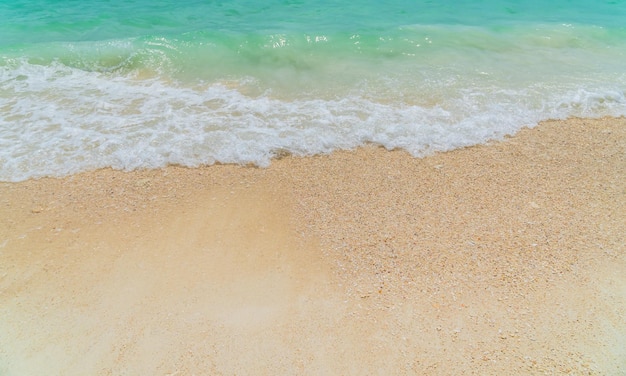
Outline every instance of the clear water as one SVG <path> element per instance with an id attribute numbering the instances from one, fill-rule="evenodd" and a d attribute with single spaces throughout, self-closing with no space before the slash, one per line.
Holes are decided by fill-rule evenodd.
<path id="1" fill-rule="evenodd" d="M 156 168 L 171 164 L 194 166 L 216 163 L 253 163 L 266 167 L 275 154 L 287 151 L 299 155 L 309 155 L 371 143 L 405 149 L 416 156 L 486 142 L 550 118 L 617 116 L 626 115 L 626 1 L 474 1 L 316 1 L 308 0 L 242 1 L 104 1 L 0 0 L 0 181 L 15 181 L 44 176 L 59 176 L 105 167 L 120 169 Z"/>

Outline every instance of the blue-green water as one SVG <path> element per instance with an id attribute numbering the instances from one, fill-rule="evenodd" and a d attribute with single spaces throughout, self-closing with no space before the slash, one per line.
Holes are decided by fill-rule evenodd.
<path id="1" fill-rule="evenodd" d="M 170 164 L 193 166 L 217 162 L 269 164 L 273 155 L 287 151 L 301 156 L 371 143 L 405 149 L 416 156 L 486 142 L 549 118 L 616 116 L 626 115 L 626 1 L 483 1 L 343 1 L 279 0 L 262 2 L 242 1 L 74 1 L 0 1 L 0 180 L 13 181 L 48 175 L 57 176 L 104 167 L 123 169 L 155 168 Z"/>

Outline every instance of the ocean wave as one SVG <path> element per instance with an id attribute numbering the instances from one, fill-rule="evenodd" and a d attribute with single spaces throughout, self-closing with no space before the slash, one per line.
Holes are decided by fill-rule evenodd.
<path id="1" fill-rule="evenodd" d="M 379 144 L 389 149 L 402 148 L 417 157 L 480 143 L 514 133 L 524 126 L 533 126 L 543 119 L 574 117 L 626 116 L 626 83 L 580 82 L 535 82 L 527 86 L 510 87 L 491 80 L 476 86 L 475 78 L 450 80 L 448 72 L 421 82 L 421 87 L 413 87 L 397 77 L 379 82 L 365 81 L 340 95 L 285 95 L 263 86 L 257 78 L 248 76 L 225 81 L 188 83 L 155 76 L 141 77 L 80 69 L 56 62 L 44 65 L 13 61 L 0 67 L 0 181 L 16 181 L 45 176 L 60 176 L 106 167 L 118 169 L 157 168 L 172 164 L 188 166 L 210 165 L 216 162 L 268 166 L 275 155 L 285 152 L 304 156 L 357 147 L 367 143 Z"/>

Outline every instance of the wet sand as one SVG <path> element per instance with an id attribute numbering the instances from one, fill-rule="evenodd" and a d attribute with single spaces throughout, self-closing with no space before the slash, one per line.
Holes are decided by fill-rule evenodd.
<path id="1" fill-rule="evenodd" d="M 389 151 L 375 146 L 310 158 L 284 157 L 265 169 L 227 165 L 128 172 L 101 170 L 58 179 L 43 179 L 0 184 L 0 375 L 189 375 L 360 374 L 487 375 L 521 374 L 626 375 L 626 119 L 550 121 L 499 142 L 416 159 L 401 151 Z"/>

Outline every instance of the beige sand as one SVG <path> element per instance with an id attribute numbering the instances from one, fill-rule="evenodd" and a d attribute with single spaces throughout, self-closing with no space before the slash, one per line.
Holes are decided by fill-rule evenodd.
<path id="1" fill-rule="evenodd" d="M 176 168 L 128 173 L 106 170 L 59 179 L 44 179 L 16 184 L 0 183 L 0 375 L 138 375 L 413 374 L 452 375 L 559 374 L 626 375 L 626 119 L 572 120 L 563 122 L 548 122 L 502 142 L 416 159 L 403 152 L 372 147 L 311 158 L 282 158 L 266 169 L 232 166 L 216 166 L 194 169 Z"/>

